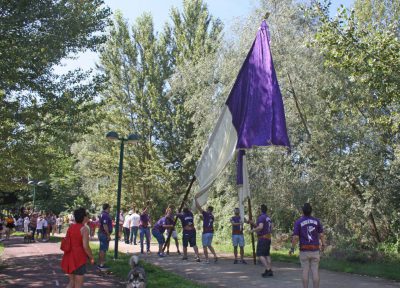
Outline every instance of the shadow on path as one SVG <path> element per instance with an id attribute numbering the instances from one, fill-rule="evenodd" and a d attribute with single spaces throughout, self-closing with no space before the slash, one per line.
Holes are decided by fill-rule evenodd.
<path id="1" fill-rule="evenodd" d="M 68 282 L 68 278 L 61 269 L 60 265 L 63 252 L 59 250 L 59 243 L 23 243 L 23 237 L 14 237 L 5 243 L 5 249 L 2 258 L 4 259 L 0 268 L 0 287 L 4 288 L 31 287 L 66 287 Z M 85 276 L 85 287 L 126 287 L 113 276 L 101 276 L 97 275 L 94 266 L 88 264 L 88 272 Z"/>

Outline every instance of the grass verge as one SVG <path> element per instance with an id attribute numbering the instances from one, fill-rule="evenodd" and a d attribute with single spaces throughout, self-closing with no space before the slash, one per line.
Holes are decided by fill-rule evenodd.
<path id="1" fill-rule="evenodd" d="M 0 256 L 1 258 L 4 251 L 4 243 L 0 242 Z"/>
<path id="2" fill-rule="evenodd" d="M 156 266 L 141 260 L 140 265 L 145 269 L 147 277 L 147 288 L 165 287 L 184 288 L 190 287 L 197 288 L 203 288 L 207 287 L 184 278 L 183 277 L 171 272 L 168 272 Z M 125 282 L 130 269 L 128 262 L 131 256 L 127 254 L 119 253 L 119 258 L 116 260 L 108 260 L 106 264 L 110 266 L 112 273 Z M 94 255 L 98 255 L 98 244 L 90 243 Z M 114 251 L 108 251 L 107 255 L 107 259 L 113 259 Z"/>

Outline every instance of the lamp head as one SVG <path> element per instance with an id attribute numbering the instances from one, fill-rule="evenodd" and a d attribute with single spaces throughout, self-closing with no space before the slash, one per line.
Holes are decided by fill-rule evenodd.
<path id="1" fill-rule="evenodd" d="M 119 140 L 119 138 L 118 133 L 114 131 L 111 131 L 106 134 L 106 138 L 111 141 L 115 141 Z"/>
<path id="2" fill-rule="evenodd" d="M 133 145 L 137 144 L 140 139 L 140 136 L 137 134 L 130 134 L 127 139 L 127 141 L 129 144 L 133 144 Z"/>

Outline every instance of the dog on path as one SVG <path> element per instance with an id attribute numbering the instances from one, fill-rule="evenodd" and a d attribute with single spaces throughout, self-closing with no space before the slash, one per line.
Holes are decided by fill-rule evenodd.
<path id="1" fill-rule="evenodd" d="M 128 275 L 128 283 L 126 287 L 127 288 L 146 288 L 146 277 L 144 268 L 139 266 L 139 257 L 134 255 L 130 258 L 129 263 L 131 267 L 131 269 Z"/>

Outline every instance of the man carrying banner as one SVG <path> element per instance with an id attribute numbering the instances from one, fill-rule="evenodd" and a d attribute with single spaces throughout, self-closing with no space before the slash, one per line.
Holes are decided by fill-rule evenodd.
<path id="1" fill-rule="evenodd" d="M 208 252 L 208 248 L 210 251 L 214 256 L 214 262 L 218 262 L 218 258 L 213 247 L 212 246 L 212 241 L 213 237 L 214 229 L 213 230 L 214 217 L 212 213 L 213 211 L 213 207 L 209 206 L 206 211 L 203 210 L 199 204 L 197 200 L 195 201 L 197 209 L 203 214 L 199 217 L 201 217 L 203 221 L 203 228 L 202 241 L 203 249 L 205 257 L 205 263 L 209 265 Z"/>
<path id="2" fill-rule="evenodd" d="M 196 259 L 195 257 L 196 262 L 200 262 L 199 254 L 198 252 L 198 248 L 196 244 L 196 231 L 194 225 L 194 220 L 193 213 L 188 209 L 190 208 L 187 207 L 183 208 L 183 213 L 178 213 L 177 216 L 181 221 L 183 230 L 183 251 L 184 255 L 182 259 L 182 260 L 186 260 L 188 259 L 187 254 L 187 248 L 190 243 L 190 247 L 193 247 L 194 253 L 195 251 Z"/>
<path id="3" fill-rule="evenodd" d="M 166 237 L 172 238 L 174 239 L 178 255 L 181 255 L 181 253 L 179 249 L 179 242 L 176 230 L 174 226 L 172 228 L 168 229 L 166 229 Z M 171 205 L 166 209 L 166 213 L 170 213 L 172 221 L 173 222 L 174 222 L 173 217 L 174 219 L 174 215 L 173 215 L 175 208 L 173 205 Z M 168 241 L 166 247 L 167 251 L 166 254 L 169 255 L 170 241 Z M 168 235 L 172 234 L 171 235 L 171 236 Z"/>
<path id="4" fill-rule="evenodd" d="M 163 234 L 165 230 L 166 229 L 173 228 L 173 220 L 171 217 L 171 211 L 167 209 L 165 216 L 159 219 L 154 226 L 152 230 L 152 235 L 156 238 L 159 245 L 158 256 L 160 257 L 164 257 L 165 255 L 162 250 L 162 248 L 165 242 L 165 238 Z"/>
<path id="5" fill-rule="evenodd" d="M 311 269 L 313 280 L 313 287 L 318 288 L 320 280 L 319 274 L 320 250 L 320 243 L 322 252 L 325 247 L 323 228 L 320 220 L 311 216 L 312 208 L 309 203 L 305 203 L 302 208 L 304 215 L 295 222 L 292 240 L 292 246 L 289 253 L 291 256 L 294 252 L 296 244 L 300 239 L 300 260 L 303 271 L 302 277 L 303 287 L 307 288 L 309 280 L 309 272 Z"/>
<path id="6" fill-rule="evenodd" d="M 264 204 L 260 205 L 261 213 L 258 217 L 257 221 L 255 225 L 251 219 L 249 222 L 254 227 L 250 232 L 256 232 L 258 237 L 257 250 L 257 255 L 262 263 L 266 269 L 264 273 L 262 273 L 262 277 L 269 277 L 273 276 L 273 274 L 270 254 L 271 240 L 272 224 L 271 220 L 267 215 L 267 206 Z"/>

